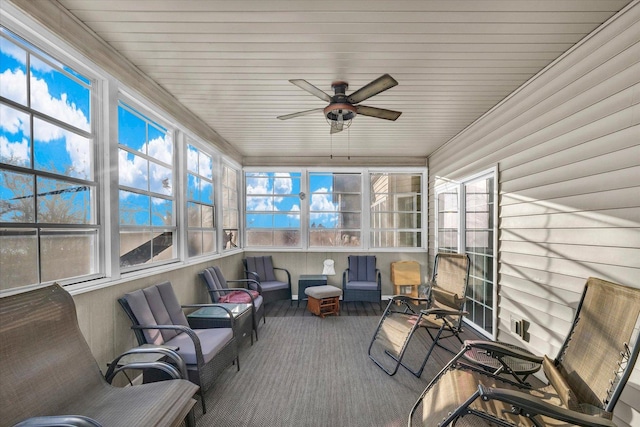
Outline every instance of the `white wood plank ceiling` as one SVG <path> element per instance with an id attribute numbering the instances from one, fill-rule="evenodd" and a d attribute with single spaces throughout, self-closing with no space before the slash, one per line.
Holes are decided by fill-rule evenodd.
<path id="1" fill-rule="evenodd" d="M 264 160 L 317 158 L 328 159 L 330 155 L 388 159 L 407 157 L 425 158 L 629 3 L 628 0 L 358 0 L 271 0 L 59 0 L 60 4 L 207 123 L 254 164 Z M 288 79 L 303 79 L 332 95 L 331 82 L 341 80 L 349 83 L 347 95 L 387 72 L 400 84 L 361 103 L 365 105 L 403 111 L 396 122 L 359 115 L 348 130 L 330 136 L 330 128 L 321 112 L 282 121 L 277 116 L 326 106 L 326 102 L 290 83 Z"/>

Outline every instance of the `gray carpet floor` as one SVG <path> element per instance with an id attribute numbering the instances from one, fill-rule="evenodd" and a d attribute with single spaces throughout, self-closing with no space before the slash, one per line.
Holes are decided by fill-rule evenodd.
<path id="1" fill-rule="evenodd" d="M 292 314 L 268 317 L 266 324 L 260 324 L 259 340 L 252 345 L 245 339 L 240 346 L 241 370 L 237 373 L 235 367 L 229 367 L 206 394 L 207 412 L 203 416 L 200 403 L 195 406 L 197 427 L 214 426 L 259 426 L 263 427 L 292 426 L 322 427 L 327 426 L 381 426 L 386 427 L 406 425 L 410 409 L 428 382 L 451 356 L 443 350 L 436 351 L 419 380 L 402 368 L 394 377 L 389 377 L 368 358 L 367 351 L 370 340 L 379 320 L 379 315 L 352 315 L 330 316 L 323 319 L 295 310 Z M 415 341 L 415 345 L 409 353 L 409 362 L 424 354 L 424 346 L 428 340 L 426 334 Z"/>

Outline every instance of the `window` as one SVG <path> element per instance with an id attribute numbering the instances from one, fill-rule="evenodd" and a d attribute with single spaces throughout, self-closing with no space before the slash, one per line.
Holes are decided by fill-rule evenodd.
<path id="1" fill-rule="evenodd" d="M 394 172 L 386 171 L 373 172 L 365 169 L 346 168 L 332 171 L 316 170 L 305 170 L 301 172 L 246 172 L 246 245 L 261 247 L 297 247 L 314 250 L 326 248 L 351 248 L 416 249 L 423 248 L 424 225 L 422 219 L 422 188 L 425 172 L 401 168 Z M 363 206 L 369 206 L 370 214 L 363 214 Z"/>
<path id="2" fill-rule="evenodd" d="M 176 251 L 174 246 L 176 229 L 175 215 L 173 167 L 173 141 L 170 133 L 166 128 L 121 101 L 118 106 L 119 172 L 119 210 L 120 236 L 120 266 L 124 268 L 176 259 Z"/>
<path id="3" fill-rule="evenodd" d="M 4 28 L 0 26 L 0 269 L 2 276 L 0 287 L 4 289 L 74 278 L 86 278 L 100 274 L 99 234 L 97 192 L 98 184 L 94 158 L 96 140 L 92 120 L 94 83 L 90 78 L 48 55 Z"/>
<path id="4" fill-rule="evenodd" d="M 308 203 L 309 211 L 309 247 L 340 246 L 361 246 L 362 174 L 356 173 L 311 172 L 309 176 L 309 189 L 310 195 Z"/>
<path id="5" fill-rule="evenodd" d="M 469 313 L 466 319 L 490 335 L 494 333 L 495 301 L 494 297 L 495 277 L 495 262 L 494 258 L 495 238 L 495 171 L 490 171 L 458 183 L 436 188 L 437 241 L 436 248 L 437 252 L 467 253 L 471 261 L 466 309 Z"/>
<path id="6" fill-rule="evenodd" d="M 380 248 L 422 247 L 421 200 L 422 174 L 396 173 L 371 173 L 370 178 L 371 208 L 371 247 Z"/>
<path id="7" fill-rule="evenodd" d="M 300 247 L 301 225 L 300 212 L 301 172 L 245 172 L 246 196 L 245 205 L 246 213 L 245 224 L 247 246 L 259 247 L 263 246 Z"/>
<path id="8" fill-rule="evenodd" d="M 437 243 L 437 252 L 450 253 L 458 253 L 459 229 L 460 225 L 459 204 L 459 190 L 458 186 L 450 186 L 441 190 L 436 189 Z"/>
<path id="9" fill-rule="evenodd" d="M 188 256 L 192 257 L 215 252 L 216 248 L 215 233 L 213 163 L 212 157 L 190 144 L 187 144 L 187 227 L 187 240 Z"/>
<path id="10" fill-rule="evenodd" d="M 238 170 L 226 164 L 222 164 L 222 204 L 224 241 L 223 250 L 230 250 L 238 247 L 239 222 L 240 214 L 239 216 L 238 179 Z"/>

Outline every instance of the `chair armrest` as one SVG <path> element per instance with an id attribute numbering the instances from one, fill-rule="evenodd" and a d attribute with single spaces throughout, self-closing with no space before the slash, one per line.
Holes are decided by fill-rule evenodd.
<path id="1" fill-rule="evenodd" d="M 192 328 L 182 325 L 134 325 L 130 328 L 143 330 L 166 329 L 175 330 L 186 333 L 194 343 L 194 347 L 196 354 L 196 358 L 199 366 L 204 365 L 204 358 L 201 343 L 199 338 Z M 203 306 L 211 306 L 212 304 L 207 305 L 200 305 Z M 232 320 L 233 323 L 233 316 L 231 316 Z"/>
<path id="2" fill-rule="evenodd" d="M 110 364 L 105 375 L 105 379 L 111 384 L 113 379 L 118 372 L 128 369 L 159 369 L 164 371 L 176 379 L 188 379 L 188 375 L 185 362 L 177 352 L 167 347 L 137 347 L 126 351 L 115 358 Z M 133 362 L 118 366 L 120 360 L 124 357 L 133 354 L 159 354 L 165 356 L 173 362 L 175 366 L 162 361 Z M 169 366 L 172 369 L 166 369 L 165 367 L 156 365 L 156 363 L 161 363 Z"/>
<path id="3" fill-rule="evenodd" d="M 347 281 L 348 274 L 350 270 L 349 268 L 348 268 L 344 270 L 342 280 L 343 288 L 343 290 L 345 286 Z"/>
<path id="4" fill-rule="evenodd" d="M 469 313 L 465 311 L 451 309 L 441 308 L 429 308 L 431 309 L 421 310 L 422 315 L 434 315 L 439 318 L 446 316 L 466 315 Z"/>
<path id="5" fill-rule="evenodd" d="M 413 301 L 422 302 L 428 302 L 429 300 L 428 298 L 414 297 L 408 295 L 404 295 L 400 294 L 401 295 L 395 295 L 390 298 L 394 301 L 401 302 Z"/>
<path id="6" fill-rule="evenodd" d="M 14 427 L 70 427 L 103 427 L 98 422 L 88 417 L 76 415 L 61 415 L 57 416 L 47 416 L 33 417 L 15 424 Z"/>
<path id="7" fill-rule="evenodd" d="M 480 398 L 484 400 L 498 400 L 512 405 L 516 410 L 520 410 L 529 416 L 542 415 L 562 421 L 570 424 L 588 427 L 615 427 L 615 424 L 610 420 L 602 417 L 584 414 L 579 412 L 569 410 L 546 402 L 527 393 L 514 390 L 484 387 L 479 385 Z"/>
<path id="8" fill-rule="evenodd" d="M 543 357 L 538 356 L 522 348 L 510 347 L 498 342 L 482 340 L 466 340 L 463 345 L 469 349 L 473 348 L 483 350 L 489 355 L 498 357 L 502 357 L 506 356 L 541 364 L 543 361 Z"/>
<path id="9" fill-rule="evenodd" d="M 253 279 L 237 279 L 233 280 L 227 280 L 227 283 L 247 283 L 247 288 L 249 287 L 249 283 L 253 283 L 258 287 L 260 286 L 259 282 Z"/>
<path id="10" fill-rule="evenodd" d="M 273 267 L 274 270 L 280 270 L 285 272 L 287 276 L 287 280 L 290 288 L 291 286 L 291 277 L 290 273 L 287 269 L 283 268 Z"/>

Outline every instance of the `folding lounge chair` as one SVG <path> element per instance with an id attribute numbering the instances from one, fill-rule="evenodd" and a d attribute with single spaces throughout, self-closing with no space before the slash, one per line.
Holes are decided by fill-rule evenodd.
<path id="1" fill-rule="evenodd" d="M 638 343 L 638 330 L 640 319 L 640 289 L 628 287 L 590 277 L 587 282 L 570 331 L 555 360 L 543 356 L 543 370 L 550 385 L 534 388 L 465 364 L 463 356 L 475 343 L 469 341 L 451 361 L 429 384 L 411 410 L 408 425 L 412 426 L 422 408 L 421 424 L 425 426 L 469 425 L 478 426 L 543 426 L 572 425 L 613 427 L 612 412 L 632 371 L 640 350 Z M 492 349 L 489 342 L 481 342 L 485 349 L 493 354 L 509 354 L 509 348 L 497 342 Z"/>
<path id="2" fill-rule="evenodd" d="M 460 336 L 468 280 L 470 261 L 467 254 L 447 254 L 441 253 L 436 255 L 431 284 L 426 298 L 399 295 L 392 297 L 382 315 L 368 349 L 369 357 L 390 376 L 395 375 L 401 365 L 417 377 L 420 377 L 434 348 L 438 346 L 454 354 L 460 347 L 456 346 L 455 351 L 443 346 L 439 341 L 443 339 L 454 337 L 462 344 Z M 431 339 L 431 344 L 419 368 L 414 371 L 402 361 L 413 335 L 421 328 L 425 328 Z M 426 309 L 418 310 L 419 304 L 426 304 Z M 389 359 L 385 363 L 382 358 Z"/>

